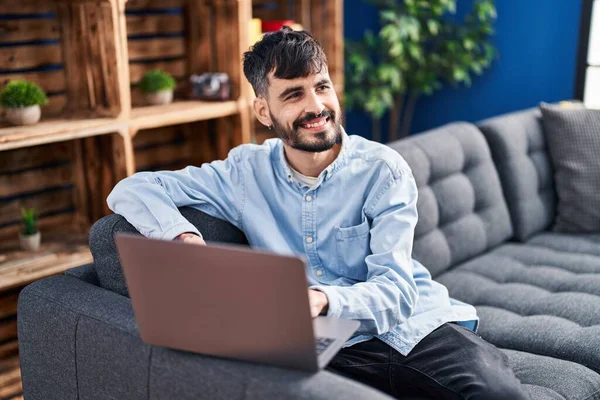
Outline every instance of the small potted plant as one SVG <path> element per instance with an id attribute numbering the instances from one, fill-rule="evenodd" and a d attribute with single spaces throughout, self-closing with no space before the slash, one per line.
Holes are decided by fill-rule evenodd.
<path id="1" fill-rule="evenodd" d="M 6 111 L 6 119 L 11 123 L 15 125 L 28 125 L 37 123 L 40 119 L 41 115 L 40 105 L 46 105 L 48 101 L 45 92 L 39 86 L 32 82 L 20 80 L 12 80 L 0 92 L 0 104 Z"/>
<path id="2" fill-rule="evenodd" d="M 173 99 L 173 91 L 176 85 L 174 78 L 168 73 L 157 69 L 153 69 L 146 72 L 142 78 L 139 88 L 145 96 L 147 103 L 154 105 L 158 105 L 171 103 Z"/>
<path id="3" fill-rule="evenodd" d="M 41 239 L 41 234 L 37 227 L 37 218 L 35 215 L 33 208 L 26 209 L 22 207 L 21 209 L 22 215 L 22 229 L 19 235 L 21 245 L 22 249 L 27 250 L 35 251 L 39 248 Z"/>

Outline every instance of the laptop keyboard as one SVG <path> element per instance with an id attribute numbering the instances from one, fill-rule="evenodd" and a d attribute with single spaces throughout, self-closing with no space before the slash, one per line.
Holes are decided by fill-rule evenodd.
<path id="1" fill-rule="evenodd" d="M 317 355 L 319 355 L 326 350 L 329 346 L 329 345 L 335 341 L 335 339 L 328 338 L 322 337 L 317 337 L 315 338 L 316 346 L 316 351 Z"/>

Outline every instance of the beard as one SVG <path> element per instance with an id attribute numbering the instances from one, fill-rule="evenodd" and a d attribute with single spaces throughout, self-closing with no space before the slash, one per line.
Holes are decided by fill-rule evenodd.
<path id="1" fill-rule="evenodd" d="M 326 109 L 321 113 L 319 117 L 313 113 L 309 113 L 295 121 L 289 129 L 270 113 L 270 115 L 273 125 L 273 129 L 280 139 L 287 145 L 295 149 L 307 152 L 319 153 L 329 150 L 337 144 L 342 143 L 342 134 L 341 123 L 339 113 Z M 300 125 L 320 117 L 327 117 L 327 123 L 322 132 L 314 133 L 304 133 L 300 132 Z"/>

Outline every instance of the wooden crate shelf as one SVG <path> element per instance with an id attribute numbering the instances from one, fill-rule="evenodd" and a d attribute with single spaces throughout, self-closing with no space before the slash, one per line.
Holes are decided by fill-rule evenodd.
<path id="1" fill-rule="evenodd" d="M 140 107 L 132 109 L 131 118 L 129 125 L 131 129 L 137 130 L 155 128 L 192 122 L 201 121 L 223 117 L 237 115 L 241 108 L 247 107 L 245 103 L 241 103 L 237 101 L 214 102 L 198 101 L 176 101 L 167 105 Z"/>
<path id="2" fill-rule="evenodd" d="M 0 399 L 12 399 L 21 398 L 22 388 L 20 366 L 18 355 L 14 355 L 9 358 L 0 360 Z"/>
<path id="3" fill-rule="evenodd" d="M 125 132 L 127 129 L 127 125 L 126 121 L 109 118 L 96 118 L 94 119 L 81 119 L 77 120 L 59 119 L 44 120 L 35 125 L 14 127 L 5 125 L 0 125 L 0 151 L 51 143 L 113 133 Z"/>
<path id="4" fill-rule="evenodd" d="M 87 264 L 93 261 L 88 245 L 88 239 L 87 234 L 66 233 L 62 235 L 57 234 L 52 237 L 42 239 L 42 244 L 38 250 L 34 252 L 20 250 L 17 242 L 7 245 L 3 244 L 0 250 L 0 291 L 22 286 L 34 281 L 45 277 L 62 273 L 70 268 Z"/>

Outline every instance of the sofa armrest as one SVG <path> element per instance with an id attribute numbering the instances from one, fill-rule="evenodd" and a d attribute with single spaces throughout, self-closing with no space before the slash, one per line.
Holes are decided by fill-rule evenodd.
<path id="1" fill-rule="evenodd" d="M 326 371 L 313 374 L 273 367 L 222 359 L 145 344 L 140 339 L 130 300 L 126 297 L 90 284 L 71 276 L 56 276 L 38 281 L 24 288 L 19 296 L 18 323 L 20 353 L 24 395 L 28 399 L 80 398 L 93 399 L 119 398 L 136 399 L 160 398 L 195 399 L 228 399 L 232 398 L 249 399 L 391 399 L 371 388 Z"/>
<path id="2" fill-rule="evenodd" d="M 93 256 L 96 273 L 100 286 L 122 295 L 128 296 L 128 290 L 121 266 L 114 238 L 115 234 L 120 232 L 134 234 L 140 234 L 124 217 L 118 214 L 110 214 L 97 221 L 91 228 L 89 236 L 90 249 Z M 227 221 L 214 217 L 202 211 L 189 207 L 182 207 L 178 209 L 189 222 L 198 228 L 207 242 L 227 242 L 247 245 L 248 241 L 243 232 Z"/>
<path id="3" fill-rule="evenodd" d="M 72 268 L 65 271 L 65 275 L 72 276 L 79 279 L 96 286 L 100 286 L 98 277 L 93 263 L 88 264 Z"/>

